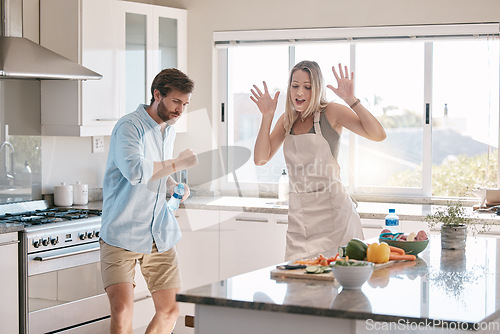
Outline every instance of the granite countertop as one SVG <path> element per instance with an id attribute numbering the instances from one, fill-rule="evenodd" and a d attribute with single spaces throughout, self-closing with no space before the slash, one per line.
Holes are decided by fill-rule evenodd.
<path id="1" fill-rule="evenodd" d="M 240 197 L 223 196 L 217 197 L 211 197 L 195 196 L 181 203 L 180 207 L 186 209 L 194 209 L 250 212 L 280 214 L 288 215 L 288 203 L 281 202 L 274 198 Z M 400 220 L 411 221 L 420 221 L 431 212 L 442 205 L 434 204 L 400 203 L 368 202 L 359 202 L 357 210 L 361 218 L 368 219 L 384 219 L 390 208 L 394 208 Z M 89 201 L 87 205 L 74 205 L 75 208 L 94 209 L 102 210 L 102 200 L 98 201 Z M 476 213 L 476 217 L 480 218 L 480 220 L 496 221 L 500 221 L 500 217 L 493 213 Z M 469 206 L 470 211 L 473 211 Z"/>
<path id="2" fill-rule="evenodd" d="M 85 205 L 73 205 L 72 207 L 77 209 L 81 209 L 98 210 L 102 210 L 102 206 L 103 202 L 101 201 L 90 201 Z"/>
<path id="3" fill-rule="evenodd" d="M 24 225 L 22 224 L 14 224 L 8 223 L 10 224 L 4 223 L 0 223 L 0 234 L 4 234 L 8 233 L 21 231 L 24 227 Z"/>
<path id="4" fill-rule="evenodd" d="M 466 251 L 441 249 L 439 236 L 432 236 L 429 245 L 425 251 L 420 254 L 416 261 L 397 262 L 389 266 L 377 269 L 361 290 L 343 290 L 337 281 L 323 281 L 304 279 L 283 278 L 275 279 L 271 278 L 270 273 L 274 266 L 237 276 L 212 284 L 180 292 L 177 296 L 177 301 L 206 305 L 222 306 L 234 308 L 313 315 L 328 317 L 397 322 L 402 320 L 414 323 L 428 322 L 439 323 L 452 323 L 471 328 L 477 328 L 478 324 L 492 321 L 500 316 L 500 261 L 496 261 L 500 254 L 500 245 L 496 238 L 468 237 Z"/>

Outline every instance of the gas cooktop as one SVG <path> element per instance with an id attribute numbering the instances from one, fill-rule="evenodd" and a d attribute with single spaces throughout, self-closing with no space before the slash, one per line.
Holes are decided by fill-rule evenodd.
<path id="1" fill-rule="evenodd" d="M 101 210 L 85 209 L 62 207 L 53 207 L 49 206 L 48 202 L 44 200 L 35 200 L 33 201 L 19 202 L 4 204 L 0 205 L 0 224 L 21 224 L 28 228 L 41 228 L 46 225 L 64 225 L 78 223 L 86 221 L 100 221 Z"/>
<path id="2" fill-rule="evenodd" d="M 101 216 L 101 211 L 99 210 L 82 209 L 64 208 L 48 208 L 46 209 L 29 211 L 18 213 L 6 213 L 0 216 L 0 223 L 21 223 L 27 226 L 40 225 L 50 223 L 72 220 L 82 219 Z"/>

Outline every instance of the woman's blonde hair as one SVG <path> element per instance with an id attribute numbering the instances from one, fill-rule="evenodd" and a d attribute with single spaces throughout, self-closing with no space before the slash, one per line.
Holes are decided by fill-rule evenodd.
<path id="1" fill-rule="evenodd" d="M 289 133 L 294 123 L 299 116 L 298 112 L 294 108 L 293 101 L 291 95 L 290 89 L 294 72 L 298 70 L 302 70 L 308 73 L 311 81 L 311 100 L 307 109 L 301 113 L 302 120 L 318 111 L 323 111 L 329 103 L 326 100 L 326 94 L 323 81 L 323 77 L 319 65 L 313 61 L 304 60 L 296 64 L 292 69 L 290 73 L 287 90 L 287 96 L 285 108 L 284 125 L 286 133 Z"/>

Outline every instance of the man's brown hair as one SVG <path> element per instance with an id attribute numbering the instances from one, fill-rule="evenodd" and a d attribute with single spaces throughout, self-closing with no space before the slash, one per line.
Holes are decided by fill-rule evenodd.
<path id="1" fill-rule="evenodd" d="M 151 86 L 151 92 L 152 96 L 151 101 L 151 105 L 154 101 L 154 90 L 157 89 L 162 96 L 166 96 L 170 90 L 174 89 L 186 94 L 192 93 L 194 89 L 194 82 L 185 74 L 181 71 L 177 69 L 173 68 L 169 68 L 163 70 L 157 74 Z"/>

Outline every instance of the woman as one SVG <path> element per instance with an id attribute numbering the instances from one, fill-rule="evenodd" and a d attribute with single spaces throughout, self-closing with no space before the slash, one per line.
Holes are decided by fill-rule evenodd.
<path id="1" fill-rule="evenodd" d="M 286 244 L 286 260 L 310 257 L 345 244 L 353 237 L 363 238 L 361 223 L 354 204 L 342 183 L 340 177 L 340 169 L 337 160 L 340 136 L 344 128 L 373 141 L 383 141 L 386 136 L 384 129 L 374 116 L 366 109 L 354 95 L 353 73 L 349 76 L 348 68 L 339 64 L 339 73 L 332 67 L 337 83 L 337 89 L 330 85 L 326 86 L 351 107 L 327 102 L 321 71 L 317 63 L 312 61 L 301 61 L 291 70 L 288 86 L 285 113 L 281 115 L 272 131 L 271 126 L 278 100 L 279 91 L 272 98 L 268 91 L 267 84 L 263 81 L 264 93 L 255 84 L 250 98 L 256 103 L 262 115 L 262 119 L 254 150 L 254 161 L 256 165 L 264 165 L 272 158 L 282 144 L 290 180 L 288 226 Z"/>

